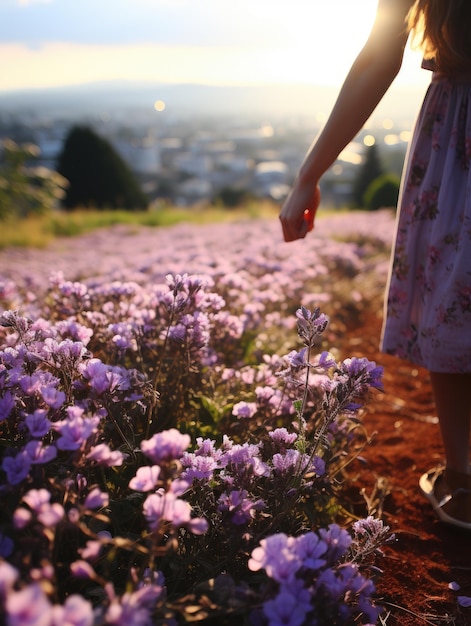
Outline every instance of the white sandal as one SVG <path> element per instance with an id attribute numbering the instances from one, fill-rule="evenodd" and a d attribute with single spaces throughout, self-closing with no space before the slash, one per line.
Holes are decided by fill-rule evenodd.
<path id="1" fill-rule="evenodd" d="M 450 525 L 467 530 L 471 530 L 471 522 L 467 522 L 453 517 L 442 508 L 449 503 L 458 498 L 471 495 L 471 489 L 459 488 L 450 493 L 446 493 L 439 501 L 435 494 L 437 482 L 443 478 L 445 469 L 442 466 L 434 468 L 422 475 L 419 481 L 419 487 L 422 493 L 432 506 L 439 520 Z"/>

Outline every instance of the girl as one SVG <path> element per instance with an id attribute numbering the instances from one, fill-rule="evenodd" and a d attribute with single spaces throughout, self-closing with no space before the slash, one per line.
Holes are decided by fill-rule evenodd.
<path id="1" fill-rule="evenodd" d="M 471 15 L 471 0 L 378 0 L 377 14 L 370 36 L 353 64 L 325 126 L 308 152 L 280 215 L 285 241 L 304 237 L 313 227 L 315 214 L 320 200 L 319 179 L 363 126 L 386 92 L 401 67 L 404 49 L 411 31 L 421 38 L 424 54 L 424 68 L 432 70 L 432 79 L 419 115 L 406 161 L 401 188 L 394 249 L 391 264 L 381 345 L 383 351 L 412 361 L 429 369 L 445 452 L 446 465 L 429 471 L 420 478 L 420 488 L 442 521 L 471 531 L 471 470 L 469 453 L 471 412 Z"/>

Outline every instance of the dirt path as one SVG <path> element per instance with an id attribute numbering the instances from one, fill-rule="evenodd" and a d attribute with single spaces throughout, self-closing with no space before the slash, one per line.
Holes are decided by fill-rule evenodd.
<path id="1" fill-rule="evenodd" d="M 381 317 L 372 313 L 365 316 L 363 325 L 346 335 L 344 348 L 346 356 L 365 356 L 385 367 L 385 394 L 374 394 L 363 420 L 370 434 L 376 432 L 375 439 L 363 454 L 368 464 L 361 466 L 361 486 L 366 484 L 367 494 L 371 492 L 378 478 L 386 479 L 390 494 L 384 498 L 383 519 L 396 533 L 397 541 L 385 549 L 385 558 L 378 565 L 384 570 L 377 583 L 378 591 L 390 613 L 386 626 L 416 626 L 422 624 L 446 624 L 471 625 L 471 608 L 457 607 L 457 595 L 471 596 L 471 534 L 438 522 L 431 508 L 417 488 L 421 474 L 443 460 L 441 441 L 427 372 L 395 358 L 378 353 Z M 451 581 L 459 582 L 460 591 L 452 591 L 448 586 Z"/>

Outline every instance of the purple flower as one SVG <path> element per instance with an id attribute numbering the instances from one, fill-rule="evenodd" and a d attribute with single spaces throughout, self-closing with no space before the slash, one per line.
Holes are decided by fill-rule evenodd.
<path id="1" fill-rule="evenodd" d="M 320 355 L 318 359 L 317 366 L 325 370 L 332 369 L 330 368 L 336 367 L 337 364 L 335 360 L 329 352 L 325 351 L 323 351 Z"/>
<path id="2" fill-rule="evenodd" d="M 180 459 L 184 451 L 189 447 L 191 440 L 190 435 L 180 433 L 177 429 L 173 428 L 153 435 L 151 439 L 142 441 L 141 446 L 142 452 L 156 464 L 165 461 Z"/>
<path id="3" fill-rule="evenodd" d="M 336 524 L 330 524 L 327 529 L 320 529 L 319 534 L 322 540 L 327 544 L 328 548 L 326 556 L 330 563 L 336 563 L 340 557 L 344 555 L 347 550 L 350 546 L 352 541 L 350 534 L 344 529 L 343 529 Z"/>
<path id="4" fill-rule="evenodd" d="M 274 599 L 266 601 L 263 606 L 263 612 L 268 621 L 268 626 L 303 626 L 307 613 L 312 610 L 312 606 L 308 603 L 300 602 L 298 598 L 285 589 L 281 589 L 277 596 Z"/>
<path id="5" fill-rule="evenodd" d="M 239 418 L 250 418 L 254 416 L 257 411 L 257 404 L 253 402 L 248 402 L 242 401 L 237 403 L 233 406 L 232 415 L 233 415 Z"/>
<path id="6" fill-rule="evenodd" d="M 218 501 L 218 510 L 231 513 L 231 520 L 236 525 L 242 525 L 248 522 L 253 516 L 255 511 L 263 509 L 265 505 L 263 501 L 261 500 L 254 501 L 248 497 L 248 493 L 245 489 L 240 491 L 234 490 L 227 494 L 222 494 Z"/>
<path id="7" fill-rule="evenodd" d="M 96 461 L 98 465 L 108 467 L 117 466 L 121 466 L 126 457 L 127 456 L 118 450 L 111 450 L 107 444 L 101 443 L 91 448 L 91 449 L 87 456 L 87 459 Z"/>
<path id="8" fill-rule="evenodd" d="M 23 500 L 34 512 L 38 512 L 41 506 L 50 502 L 51 494 L 47 489 L 44 488 L 40 489 L 31 489 L 23 496 Z"/>
<path id="9" fill-rule="evenodd" d="M 54 409 L 58 409 L 65 403 L 66 399 L 66 395 L 64 392 L 57 390 L 53 385 L 49 385 L 42 387 L 41 392 L 42 397 L 44 401 L 50 408 Z"/>
<path id="10" fill-rule="evenodd" d="M 70 563 L 70 571 L 73 576 L 80 579 L 89 579 L 94 580 L 96 577 L 96 573 L 92 566 L 87 561 L 83 560 L 78 560 Z"/>
<path id="11" fill-rule="evenodd" d="M 29 431 L 32 436 L 40 438 L 44 436 L 49 432 L 51 427 L 51 423 L 47 417 L 47 411 L 43 409 L 36 409 L 33 414 L 28 414 L 25 419 L 26 425 Z"/>
<path id="12" fill-rule="evenodd" d="M 289 433 L 286 428 L 278 428 L 268 433 L 270 437 L 276 444 L 284 444 L 289 445 L 293 444 L 296 440 L 298 436 L 296 433 Z"/>
<path id="13" fill-rule="evenodd" d="M 252 551 L 248 566 L 251 571 L 257 571 L 264 568 L 268 576 L 279 582 L 287 582 L 294 579 L 297 572 L 302 565 L 300 560 L 293 550 L 295 543 L 295 539 L 282 533 L 278 533 L 261 540 L 260 545 Z"/>
<path id="14" fill-rule="evenodd" d="M 36 515 L 38 520 L 46 527 L 52 527 L 58 524 L 63 518 L 65 514 L 63 507 L 58 503 L 50 503 L 51 494 L 46 489 L 42 488 L 43 489 L 33 489 L 29 491 L 24 495 L 23 500 Z"/>
<path id="15" fill-rule="evenodd" d="M 2 470 L 6 473 L 8 482 L 12 485 L 16 485 L 23 481 L 28 476 L 31 466 L 31 460 L 27 452 L 23 450 L 14 457 L 5 457 L 2 462 Z"/>
<path id="16" fill-rule="evenodd" d="M 19 572 L 11 565 L 5 561 L 0 561 L 0 600 L 4 599 L 7 595 L 13 588 L 19 576 Z"/>
<path id="17" fill-rule="evenodd" d="M 197 453 L 189 453 L 185 452 L 182 458 L 182 466 L 185 468 L 181 476 L 186 480 L 191 481 L 195 479 L 199 480 L 203 479 L 210 480 L 218 466 L 216 460 L 210 456 L 197 456 Z"/>
<path id="18" fill-rule="evenodd" d="M 296 371 L 306 367 L 307 363 L 306 362 L 306 358 L 307 346 L 298 351 L 292 350 L 287 356 L 288 361 L 291 368 Z"/>
<path id="19" fill-rule="evenodd" d="M 45 464 L 56 458 L 57 454 L 57 449 L 53 446 L 44 445 L 41 441 L 31 441 L 25 446 L 25 450 L 29 457 L 32 464 Z"/>
<path id="20" fill-rule="evenodd" d="M 30 523 L 32 519 L 32 515 L 30 511 L 23 507 L 19 507 L 14 511 L 13 516 L 13 524 L 16 529 L 22 529 L 26 527 Z"/>
<path id="21" fill-rule="evenodd" d="M 78 450 L 86 440 L 95 432 L 100 422 L 100 418 L 96 416 L 86 418 L 82 417 L 83 409 L 75 406 L 66 408 L 68 416 L 65 420 L 53 423 L 54 429 L 58 431 L 60 436 L 57 442 L 57 447 L 62 450 Z"/>
<path id="22" fill-rule="evenodd" d="M 13 410 L 15 406 L 15 397 L 7 390 L 0 399 L 0 421 L 7 419 Z"/>
<path id="23" fill-rule="evenodd" d="M 178 498 L 173 494 L 169 492 L 164 494 L 152 494 L 147 497 L 144 503 L 143 508 L 144 515 L 148 523 L 151 530 L 156 530 L 159 526 L 161 520 L 165 520 L 170 522 L 176 527 L 184 526 L 191 521 L 191 506 L 186 502 Z"/>
<path id="24" fill-rule="evenodd" d="M 326 552 L 328 547 L 326 543 L 319 539 L 318 535 L 312 532 L 308 532 L 308 533 L 298 536 L 294 548 L 304 567 L 314 570 L 321 568 L 326 562 L 325 558 L 321 558 Z"/>
<path id="25" fill-rule="evenodd" d="M 153 623 L 152 616 L 155 606 L 162 594 L 163 590 L 160 585 L 148 584 L 131 593 L 126 593 L 120 598 L 113 595 L 105 617 L 107 625 L 114 626 L 146 626 L 152 626 Z M 168 622 L 169 626 L 173 622 Z"/>
<path id="26" fill-rule="evenodd" d="M 103 547 L 103 542 L 99 540 L 90 540 L 86 542 L 86 543 L 84 548 L 77 549 L 79 553 L 83 560 L 88 561 L 94 561 L 99 557 Z"/>
<path id="27" fill-rule="evenodd" d="M 90 491 L 85 500 L 84 505 L 85 509 L 97 509 L 102 508 L 108 506 L 109 502 L 109 497 L 108 493 L 101 491 L 97 486 Z"/>
<path id="28" fill-rule="evenodd" d="M 349 377 L 355 379 L 361 386 L 361 391 L 366 391 L 367 387 L 371 387 L 383 390 L 383 384 L 382 380 L 384 369 L 382 366 L 377 366 L 374 361 L 370 361 L 366 358 L 358 358 L 354 357 L 345 359 L 338 367 L 341 374 L 345 374 Z"/>
<path id="29" fill-rule="evenodd" d="M 51 622 L 51 613 L 52 607 L 47 597 L 38 583 L 33 583 L 18 591 L 11 592 L 7 597 L 5 603 L 5 610 L 8 626 L 50 626 Z"/>
<path id="30" fill-rule="evenodd" d="M 74 594 L 67 597 L 63 606 L 55 605 L 52 609 L 52 617 L 51 626 L 93 626 L 94 620 L 94 615 L 92 605 L 81 596 L 77 594 Z"/>
<path id="31" fill-rule="evenodd" d="M 297 450 L 289 449 L 283 454 L 277 453 L 273 455 L 273 465 L 276 471 L 280 473 L 293 472 L 294 469 L 299 471 L 305 467 L 306 463 L 310 458 L 305 455 L 301 455 Z"/>
<path id="32" fill-rule="evenodd" d="M 157 485 L 161 469 L 157 464 L 153 466 L 145 466 L 138 469 L 135 476 L 130 480 L 129 485 L 130 489 L 141 492 L 145 492 L 153 490 Z"/>
<path id="33" fill-rule="evenodd" d="M 298 332 L 299 336 L 307 347 L 316 347 L 322 334 L 325 330 L 329 321 L 326 315 L 320 313 L 320 309 L 316 308 L 312 313 L 306 308 L 303 305 L 296 313 Z"/>

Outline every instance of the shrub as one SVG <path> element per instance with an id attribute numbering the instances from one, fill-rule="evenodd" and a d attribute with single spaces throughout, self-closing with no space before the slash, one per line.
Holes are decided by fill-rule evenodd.
<path id="1" fill-rule="evenodd" d="M 57 171 L 70 182 L 63 203 L 64 207 L 70 209 L 81 207 L 120 209 L 144 209 L 148 207 L 149 201 L 140 188 L 133 174 L 121 157 L 114 149 L 109 142 L 97 135 L 94 131 L 87 127 L 75 126 L 69 132 L 58 160 Z"/>
<path id="2" fill-rule="evenodd" d="M 0 171 L 0 220 L 10 217 L 18 217 L 22 218 L 32 215 L 42 214 L 56 207 L 57 203 L 63 196 L 67 181 L 57 173 L 44 167 L 34 166 L 34 162 L 39 155 L 39 148 L 33 144 L 25 144 L 19 145 L 12 140 L 8 139 L 3 141 L 3 156 Z"/>
<path id="3" fill-rule="evenodd" d="M 371 211 L 383 208 L 396 207 L 398 199 L 400 184 L 400 180 L 397 176 L 390 174 L 385 174 L 375 179 L 368 187 L 364 196 L 364 204 L 366 209 Z"/>
<path id="4" fill-rule="evenodd" d="M 221 299 L 202 276 L 168 275 L 167 284 L 148 292 L 129 282 L 91 287 L 54 278 L 42 315 L 34 321 L 8 310 L 1 315 L 0 388 L 1 487 L 0 550 L 0 606 L 10 623 L 31 623 L 40 616 L 43 624 L 122 625 L 172 624 L 215 616 L 274 626 L 281 612 L 293 611 L 293 623 L 373 623 L 379 615 L 368 567 L 391 533 L 378 519 L 359 520 L 349 532 L 338 524 L 344 516 L 335 495 L 346 464 L 366 442 L 357 414 L 372 388 L 381 389 L 382 369 L 366 359 L 354 358 L 337 362 L 329 352 L 316 353 L 329 321 L 324 314 L 301 307 L 295 316 L 302 349 L 264 362 L 265 367 L 244 372 L 245 385 L 252 380 L 254 401 L 226 397 L 232 420 L 247 425 L 231 437 L 218 429 L 220 416 L 207 391 L 225 384 L 229 372 L 220 357 L 233 347 Z M 205 429 L 198 416 L 201 405 L 210 410 L 213 418 Z"/>

